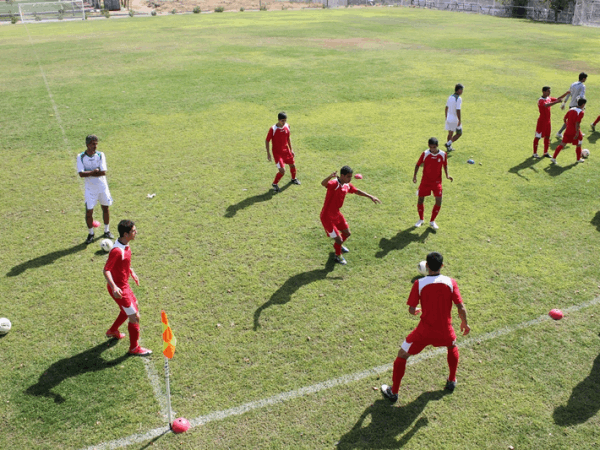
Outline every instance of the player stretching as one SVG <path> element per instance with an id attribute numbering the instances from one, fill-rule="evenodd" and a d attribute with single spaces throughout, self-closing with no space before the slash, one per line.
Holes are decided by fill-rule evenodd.
<path id="1" fill-rule="evenodd" d="M 340 176 L 337 176 L 337 172 L 334 172 L 326 178 L 321 183 L 327 190 L 325 201 L 320 216 L 321 221 L 328 236 L 334 239 L 335 258 L 337 262 L 343 265 L 347 263 L 341 252 L 348 254 L 349 250 L 341 244 L 351 235 L 348 224 L 340 211 L 345 199 L 346 193 L 355 194 L 369 198 L 375 203 L 381 203 L 380 199 L 358 189 L 350 183 L 353 172 L 349 166 L 343 166 L 340 171 Z"/>
<path id="2" fill-rule="evenodd" d="M 119 327 L 129 318 L 128 328 L 130 341 L 129 353 L 133 355 L 144 356 L 152 354 L 151 350 L 139 346 L 140 327 L 139 322 L 140 318 L 137 300 L 130 287 L 128 280 L 130 275 L 138 286 L 140 281 L 131 266 L 131 249 L 129 243 L 135 239 L 137 232 L 135 224 L 129 220 L 123 220 L 118 224 L 119 237 L 115 242 L 104 268 L 104 275 L 107 281 L 107 288 L 109 293 L 121 310 L 119 315 L 113 324 L 106 333 L 106 337 L 121 339 L 125 337 L 124 333 L 119 332 Z"/>
<path id="3" fill-rule="evenodd" d="M 561 144 L 557 147 L 551 160 L 553 164 L 556 164 L 556 158 L 563 148 L 568 144 L 576 145 L 576 157 L 578 163 L 582 163 L 585 161 L 581 156 L 581 147 L 583 136 L 580 130 L 580 125 L 584 115 L 584 111 L 587 100 L 584 98 L 580 98 L 577 104 L 578 106 L 570 109 L 564 117 L 566 128 Z"/>
<path id="4" fill-rule="evenodd" d="M 381 393 L 394 404 L 398 399 L 398 393 L 405 371 L 407 360 L 410 356 L 419 354 L 426 346 L 431 345 L 435 347 L 448 347 L 447 359 L 450 373 L 445 386 L 446 390 L 453 392 L 456 385 L 456 375 L 459 359 L 459 351 L 456 345 L 456 334 L 452 326 L 452 304 L 456 304 L 461 321 L 460 329 L 465 336 L 471 331 L 467 321 L 467 313 L 455 280 L 439 273 L 443 265 L 443 256 L 439 253 L 433 252 L 427 255 L 427 265 L 428 275 L 415 281 L 411 290 L 407 303 L 409 307 L 409 313 L 413 315 L 421 315 L 419 324 L 406 338 L 402 345 L 394 362 L 392 379 L 393 383 L 391 387 L 385 384 L 381 386 Z"/>
<path id="5" fill-rule="evenodd" d="M 429 150 L 424 151 L 421 155 L 415 167 L 413 179 L 413 183 L 417 183 L 417 176 L 420 165 L 423 165 L 423 174 L 418 191 L 418 203 L 417 207 L 420 220 L 414 225 L 419 228 L 424 222 L 424 198 L 433 192 L 435 199 L 435 204 L 432 210 L 430 225 L 434 230 L 440 229 L 435 221 L 442 204 L 442 166 L 446 176 L 452 183 L 453 178 L 448 175 L 447 162 L 447 156 L 445 152 L 439 150 L 437 138 L 433 137 L 428 140 Z"/>
<path id="6" fill-rule="evenodd" d="M 540 115 L 537 122 L 535 137 L 533 143 L 533 158 L 539 158 L 537 151 L 540 138 L 544 137 L 544 157 L 550 157 L 548 152 L 549 148 L 551 132 L 551 112 L 550 107 L 560 102 L 562 98 L 569 94 L 569 91 L 558 98 L 550 97 L 551 89 L 549 86 L 544 86 L 542 92 L 542 96 L 538 101 L 537 105 L 538 105 Z"/>
<path id="7" fill-rule="evenodd" d="M 448 98 L 445 110 L 446 123 L 445 128 L 448 132 L 447 141 L 445 145 L 448 152 L 453 151 L 452 143 L 458 140 L 462 134 L 462 130 L 461 111 L 462 99 L 460 96 L 463 92 L 464 86 L 461 84 L 455 84 L 455 93 Z"/>
<path id="8" fill-rule="evenodd" d="M 93 210 L 95 204 L 99 201 L 103 212 L 104 230 L 103 238 L 115 239 L 109 229 L 110 216 L 109 211 L 109 206 L 113 203 L 105 176 L 107 169 L 105 154 L 97 151 L 98 139 L 96 135 L 88 135 L 86 138 L 86 150 L 77 156 L 77 170 L 80 177 L 85 178 L 85 190 L 86 222 L 89 232 L 85 243 L 90 244 L 94 241 Z"/>
<path id="9" fill-rule="evenodd" d="M 270 128 L 265 142 L 268 162 L 272 160 L 269 146 L 269 142 L 272 141 L 272 147 L 273 159 L 278 169 L 278 172 L 272 185 L 273 189 L 276 193 L 281 191 L 278 184 L 285 173 L 285 164 L 289 165 L 293 184 L 300 185 L 300 181 L 296 177 L 296 170 L 294 158 L 295 155 L 292 149 L 289 124 L 287 124 L 287 115 L 283 112 L 278 113 L 278 122 Z"/>
<path id="10" fill-rule="evenodd" d="M 585 98 L 585 83 L 587 79 L 587 74 L 582 71 L 579 75 L 579 81 L 572 84 L 569 90 L 570 94 L 565 97 L 561 106 L 561 109 L 565 109 L 566 102 L 571 97 L 569 108 L 573 108 L 578 106 L 578 100 L 581 98 Z M 566 127 L 566 124 L 563 125 L 556 135 L 557 138 L 561 138 L 564 136 L 562 134 Z"/>

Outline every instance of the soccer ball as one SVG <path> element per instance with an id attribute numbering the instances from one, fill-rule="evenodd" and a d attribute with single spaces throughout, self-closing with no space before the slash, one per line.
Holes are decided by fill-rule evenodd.
<path id="1" fill-rule="evenodd" d="M 421 261 L 418 265 L 418 270 L 421 275 L 428 275 L 427 267 L 426 266 L 427 262 L 425 261 Z"/>
<path id="2" fill-rule="evenodd" d="M 0 335 L 4 335 L 8 333 L 11 329 L 12 325 L 9 319 L 5 318 L 0 318 Z"/>
<path id="3" fill-rule="evenodd" d="M 100 247 L 103 251 L 108 252 L 113 248 L 113 242 L 109 239 L 102 239 L 100 243 Z"/>
<path id="4" fill-rule="evenodd" d="M 588 158 L 590 154 L 590 151 L 587 149 L 583 149 L 582 151 L 582 155 L 584 158 Z"/>

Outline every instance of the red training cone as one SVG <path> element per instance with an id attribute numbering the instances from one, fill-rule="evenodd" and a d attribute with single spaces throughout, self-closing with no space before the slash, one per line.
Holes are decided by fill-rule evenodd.
<path id="1" fill-rule="evenodd" d="M 182 433 L 186 431 L 190 428 L 190 424 L 188 420 L 185 418 L 181 417 L 174 420 L 171 426 L 172 431 L 177 434 Z"/>
<path id="2" fill-rule="evenodd" d="M 552 319 L 557 320 L 558 320 L 562 319 L 564 315 L 562 311 L 559 309 L 552 309 L 549 313 L 549 315 Z"/>

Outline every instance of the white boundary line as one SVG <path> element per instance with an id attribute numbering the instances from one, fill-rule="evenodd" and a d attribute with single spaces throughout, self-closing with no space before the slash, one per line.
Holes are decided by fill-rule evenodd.
<path id="1" fill-rule="evenodd" d="M 281 403 L 338 386 L 347 384 L 390 371 L 394 365 L 390 363 L 384 365 L 329 380 L 306 387 L 272 396 L 265 399 L 254 401 L 235 407 L 195 418 L 190 420 L 191 428 L 196 427 L 210 422 L 223 420 L 229 417 L 240 415 L 253 410 Z M 170 431 L 169 426 L 152 429 L 142 434 L 136 434 L 123 438 L 87 447 L 85 450 L 95 450 L 116 449 L 143 442 L 156 438 Z M 521 323 L 511 327 L 504 327 L 477 337 L 471 337 L 459 343 L 460 348 L 470 347 L 477 343 L 488 341 L 541 323 L 550 320 L 549 315 L 542 315 L 535 319 Z M 446 352 L 446 348 L 438 348 L 434 350 L 412 357 L 408 361 L 409 365 L 416 364 Z M 575 312 L 588 307 L 600 304 L 600 296 L 592 300 L 564 309 L 565 313 Z"/>
<path id="2" fill-rule="evenodd" d="M 167 421 L 168 413 L 168 408 L 166 396 L 164 394 L 164 390 L 160 382 L 159 376 L 150 358 L 142 357 L 146 373 L 154 392 L 154 396 L 159 404 L 160 408 L 160 413 Z M 175 416 L 175 411 L 171 410 L 172 416 Z"/>

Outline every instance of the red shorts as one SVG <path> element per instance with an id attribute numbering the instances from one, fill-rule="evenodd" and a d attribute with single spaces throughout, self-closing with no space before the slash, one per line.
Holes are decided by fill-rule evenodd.
<path id="1" fill-rule="evenodd" d="M 434 197 L 442 197 L 442 183 L 424 183 L 422 182 L 419 187 L 418 192 L 418 197 L 426 197 L 433 193 Z"/>
<path id="2" fill-rule="evenodd" d="M 426 347 L 430 345 L 436 347 L 449 347 L 455 345 L 456 341 L 456 336 L 453 330 L 449 330 L 449 334 L 442 334 L 433 336 L 422 334 L 417 326 L 405 339 L 406 343 L 410 345 L 408 350 L 404 349 L 411 355 L 417 355 Z"/>
<path id="3" fill-rule="evenodd" d="M 566 133 L 563 137 L 562 142 L 564 145 L 568 144 L 579 145 L 579 143 L 583 138 L 582 134 L 580 131 L 577 135 L 572 134 L 568 135 Z"/>
<path id="4" fill-rule="evenodd" d="M 289 165 L 294 165 L 295 161 L 293 156 L 290 152 L 286 152 L 281 154 L 273 155 L 275 164 L 277 168 L 283 168 L 286 164 Z"/>
<path id="5" fill-rule="evenodd" d="M 122 299 L 115 298 L 111 289 L 107 283 L 107 289 L 110 295 L 113 299 L 119 306 L 127 315 L 133 315 L 139 311 L 136 297 L 135 296 L 129 287 L 122 288 Z"/>
<path id="6" fill-rule="evenodd" d="M 328 236 L 334 238 L 337 236 L 341 236 L 340 230 L 345 230 L 349 228 L 349 226 L 341 212 L 339 212 L 335 215 L 331 216 L 321 216 L 321 221 L 326 232 Z"/>
<path id="7" fill-rule="evenodd" d="M 551 136 L 551 122 L 540 122 L 540 120 L 538 120 L 536 130 L 536 138 L 549 137 Z"/>

